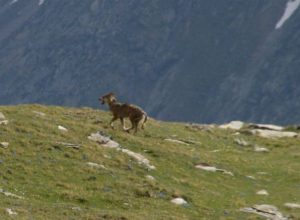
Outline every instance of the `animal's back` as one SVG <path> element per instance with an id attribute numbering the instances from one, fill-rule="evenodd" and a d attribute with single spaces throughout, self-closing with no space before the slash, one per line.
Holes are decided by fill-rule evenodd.
<path id="1" fill-rule="evenodd" d="M 128 117 L 142 117 L 145 113 L 141 108 L 135 105 L 131 104 L 128 104 L 126 103 L 122 105 L 122 107 L 126 113 L 127 113 Z"/>

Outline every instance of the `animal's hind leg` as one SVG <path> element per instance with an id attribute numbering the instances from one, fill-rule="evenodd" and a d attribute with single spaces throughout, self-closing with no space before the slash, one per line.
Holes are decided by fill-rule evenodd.
<path id="1" fill-rule="evenodd" d="M 138 123 L 136 123 L 134 127 L 134 134 L 136 134 L 138 129 Z"/>
<path id="2" fill-rule="evenodd" d="M 147 116 L 145 116 L 142 118 L 143 120 L 141 124 L 141 129 L 144 129 L 145 119 L 146 121 L 145 117 Z"/>
<path id="3" fill-rule="evenodd" d="M 129 133 L 130 131 L 131 130 L 135 128 L 135 121 L 134 120 L 130 118 L 131 126 L 131 127 L 125 130 Z"/>
<path id="4" fill-rule="evenodd" d="M 134 134 L 137 133 L 139 122 L 139 120 L 136 120 L 133 122 Z"/>

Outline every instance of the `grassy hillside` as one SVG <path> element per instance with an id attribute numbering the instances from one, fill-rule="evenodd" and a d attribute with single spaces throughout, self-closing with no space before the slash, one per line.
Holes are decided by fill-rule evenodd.
<path id="1" fill-rule="evenodd" d="M 6 125 L 0 125 L 0 142 L 9 142 L 8 148 L 0 147 L 0 212 L 1 219 L 151 219 L 260 219 L 255 215 L 242 212 L 238 209 L 259 204 L 272 204 L 279 208 L 282 213 L 295 219 L 300 218 L 300 209 L 288 209 L 283 204 L 287 202 L 300 203 L 300 181 L 299 168 L 300 150 L 299 146 L 300 140 L 296 138 L 270 139 L 259 138 L 246 132 L 236 132 L 214 128 L 201 130 L 177 123 L 168 123 L 152 120 L 147 123 L 146 130 L 140 132 L 135 135 L 122 132 L 119 123 L 115 123 L 117 129 L 113 130 L 107 126 L 111 117 L 109 113 L 88 108 L 74 109 L 50 106 L 30 105 L 2 106 L 0 110 L 10 122 Z M 144 155 L 156 169 L 148 170 L 132 158 L 118 150 L 106 148 L 87 138 L 91 133 L 101 131 L 125 148 Z M 231 172 L 233 176 L 218 172 L 210 172 L 194 168 L 199 163 L 206 163 Z M 252 146 L 256 144 L 270 149 L 268 153 L 254 152 Z M 174 205 L 170 200 L 177 197 L 185 198 L 187 205 Z M 247 141 L 251 146 L 242 146 L 237 143 L 237 138 Z M 257 195 L 256 192 L 263 189 L 268 190 L 269 196 Z M 188 144 L 165 141 L 169 138 L 183 141 Z M 66 146 L 62 142 L 79 145 L 79 149 Z M 100 167 L 90 167 L 87 162 L 97 163 Z M 59 125 L 65 127 L 68 131 L 58 130 Z M 17 213 L 17 215 L 9 215 L 7 209 Z M 148 175 L 154 176 L 155 180 L 149 179 Z"/>

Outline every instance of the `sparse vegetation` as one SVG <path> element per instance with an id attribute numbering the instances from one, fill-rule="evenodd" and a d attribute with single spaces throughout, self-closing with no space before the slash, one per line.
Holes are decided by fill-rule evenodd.
<path id="1" fill-rule="evenodd" d="M 233 131 L 214 128 L 203 130 L 191 129 L 184 124 L 163 122 L 150 119 L 145 130 L 134 135 L 124 132 L 119 129 L 112 130 L 108 125 L 111 117 L 109 113 L 87 108 L 76 109 L 51 106 L 31 105 L 21 105 L 17 106 L 1 106 L 0 110 L 10 122 L 6 125 L 0 125 L 0 142 L 10 142 L 7 148 L 0 148 L 0 189 L 25 198 L 17 198 L 0 194 L 0 219 L 123 219 L 154 219 L 258 219 L 256 215 L 240 212 L 240 208 L 252 206 L 256 204 L 272 204 L 279 208 L 282 213 L 295 219 L 300 219 L 300 209 L 288 209 L 283 205 L 288 202 L 300 202 L 300 185 L 299 166 L 300 151 L 298 138 L 265 139 L 243 132 L 237 136 L 252 144 L 267 147 L 271 151 L 266 153 L 254 152 L 250 146 L 240 146 L 236 142 L 237 135 Z M 148 158 L 157 169 L 149 171 L 127 155 L 113 149 L 104 148 L 87 138 L 92 132 L 101 131 L 123 146 Z M 198 163 L 206 163 L 232 172 L 234 176 L 216 172 L 209 172 L 194 168 Z M 187 205 L 175 205 L 169 201 L 179 196 L 187 201 Z M 189 143 L 183 144 L 165 141 L 168 137 Z M 268 190 L 269 196 L 256 195 L 257 190 Z M 88 162 L 96 163 L 106 168 L 87 166 Z M 80 147 L 78 148 L 67 147 L 60 143 L 69 143 Z M 64 133 L 57 128 L 60 124 L 69 130 Z M 7 207 L 18 214 L 11 216 L 6 212 Z M 155 179 L 149 179 L 146 175 L 152 175 Z"/>

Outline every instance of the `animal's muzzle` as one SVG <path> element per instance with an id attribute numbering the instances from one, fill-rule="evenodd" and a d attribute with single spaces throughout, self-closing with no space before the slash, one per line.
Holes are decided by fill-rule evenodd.
<path id="1" fill-rule="evenodd" d="M 99 102 L 100 101 L 102 105 L 106 103 L 105 102 L 102 98 L 99 98 Z"/>

